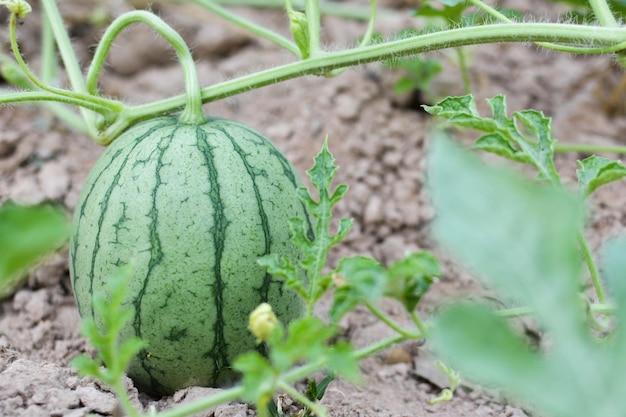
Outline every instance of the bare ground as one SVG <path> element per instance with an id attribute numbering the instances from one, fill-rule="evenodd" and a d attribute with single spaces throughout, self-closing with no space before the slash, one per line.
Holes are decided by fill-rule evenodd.
<path id="1" fill-rule="evenodd" d="M 424 184 L 425 155 L 428 147 L 427 133 L 432 121 L 409 97 L 395 97 L 390 88 L 400 75 L 376 64 L 353 69 L 334 79 L 307 77 L 258 90 L 206 106 L 206 112 L 246 123 L 272 139 L 304 174 L 326 135 L 340 167 L 338 180 L 351 186 L 349 194 L 337 209 L 337 215 L 356 219 L 351 236 L 332 254 L 332 262 L 346 255 L 365 254 L 387 263 L 399 258 L 408 250 L 429 249 L 440 252 L 429 236 L 429 222 L 434 216 Z M 65 252 L 55 255 L 31 274 L 26 284 L 0 305 L 0 416 L 117 416 L 115 397 L 105 388 L 90 379 L 80 379 L 67 363 L 75 356 L 90 349 L 79 333 L 79 318 L 73 301 Z M 473 92 L 486 111 L 482 99 L 501 93 L 506 94 L 510 111 L 535 107 L 553 118 L 554 136 L 562 141 L 623 145 L 626 120 L 621 100 L 613 99 L 623 74 L 607 57 L 579 57 L 542 51 L 533 46 L 504 44 L 469 48 Z M 392 417 L 417 416 L 525 416 L 530 414 L 493 392 L 487 392 L 469 384 L 462 386 L 452 402 L 430 406 L 428 402 L 445 384 L 424 347 L 408 343 L 364 361 L 362 367 L 366 382 L 359 387 L 335 380 L 323 401 L 332 416 Z M 85 177 L 102 150 L 86 137 L 68 130 L 45 110 L 18 106 L 0 108 L 0 202 L 11 200 L 23 203 L 60 202 L 72 212 Z M 193 46 L 203 85 L 289 61 L 290 57 L 267 42 L 255 40 L 191 6 L 162 6 L 157 11 L 180 31 Z M 166 46 L 159 42 L 147 49 L 146 42 L 154 42 L 154 35 L 138 27 L 117 43 L 101 86 L 105 94 L 119 96 L 132 103 L 144 102 L 182 92 L 182 75 Z M 593 199 L 589 233 L 594 247 L 625 226 L 623 182 L 606 187 Z M 424 315 L 454 295 L 479 290 L 470 277 L 448 263 L 445 275 L 423 302 Z M 89 10 L 80 3 L 64 0 L 60 4 L 85 61 L 100 29 L 85 24 Z M 342 323 L 354 344 L 360 347 L 391 333 L 364 310 L 358 309 Z M 430 91 L 435 97 L 463 94 L 452 50 L 433 55 L 446 62 L 446 69 Z M 329 18 L 325 20 L 325 42 L 333 47 L 350 44 L 364 30 L 360 24 Z M 159 400 L 138 393 L 127 381 L 139 408 L 153 405 L 163 408 L 211 393 L 209 388 L 190 388 Z M 24 52 L 36 62 L 37 16 L 30 17 L 20 29 Z M 200 415 L 220 417 L 256 415 L 252 408 L 244 404 L 230 404 Z M 242 13 L 262 23 L 280 28 L 283 23 L 282 13 L 241 9 Z M 563 176 L 573 184 L 575 161 L 583 155 L 566 154 L 557 159 Z M 380 21 L 380 31 L 392 32 L 411 20 Z M 517 2 L 522 10 L 544 10 L 540 1 Z M 385 311 L 402 321 L 400 307 L 391 303 L 383 303 Z M 119 13 L 123 6 L 111 6 L 111 13 Z M 283 398 L 287 410 L 291 400 Z"/>

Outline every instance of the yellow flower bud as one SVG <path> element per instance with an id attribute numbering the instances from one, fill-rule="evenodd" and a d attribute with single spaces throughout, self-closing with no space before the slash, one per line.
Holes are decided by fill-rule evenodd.
<path id="1" fill-rule="evenodd" d="M 24 0 L 3 0 L 5 1 L 0 1 L 0 5 L 4 5 L 8 8 L 10 12 L 16 15 L 19 19 L 24 19 L 26 15 L 32 11 L 32 9 L 28 2 Z"/>
<path id="2" fill-rule="evenodd" d="M 277 324 L 278 320 L 273 311 L 271 306 L 267 303 L 262 303 L 249 315 L 249 329 L 256 338 L 257 344 L 267 340 L 270 335 Z"/>

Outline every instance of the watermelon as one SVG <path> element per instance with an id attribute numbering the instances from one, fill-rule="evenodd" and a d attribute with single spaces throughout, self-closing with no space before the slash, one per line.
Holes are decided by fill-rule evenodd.
<path id="1" fill-rule="evenodd" d="M 70 273 L 80 316 L 96 318 L 92 301 L 95 294 L 107 295 L 107 280 L 123 265 L 131 265 L 132 273 L 124 305 L 132 311 L 133 317 L 122 330 L 120 338 L 140 337 L 147 345 L 131 363 L 128 373 L 140 390 L 155 395 L 167 395 L 186 386 L 222 386 L 232 384 L 238 377 L 230 365 L 237 355 L 259 347 L 247 327 L 249 314 L 262 302 L 270 303 L 281 322 L 287 323 L 303 314 L 303 303 L 295 292 L 284 288 L 283 281 L 268 274 L 256 261 L 271 252 L 297 260 L 300 254 L 290 238 L 289 218 L 309 218 L 295 191 L 302 183 L 293 166 L 268 139 L 241 123 L 210 117 L 201 125 L 182 125 L 175 116 L 163 116 L 143 122 L 129 129 L 106 149 L 91 171 L 81 192 L 75 212 L 70 247 Z"/>

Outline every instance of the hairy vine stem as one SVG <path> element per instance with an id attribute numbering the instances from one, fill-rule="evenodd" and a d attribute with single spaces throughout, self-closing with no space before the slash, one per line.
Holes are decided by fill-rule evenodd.
<path id="1" fill-rule="evenodd" d="M 345 51 L 331 52 L 305 60 L 283 65 L 201 89 L 202 101 L 206 103 L 225 98 L 247 91 L 309 74 L 328 73 L 332 70 L 431 51 L 460 46 L 498 42 L 530 42 L 545 41 L 575 44 L 592 42 L 599 46 L 590 53 L 606 53 L 618 51 L 626 47 L 626 28 L 609 28 L 549 23 L 513 23 L 459 28 L 363 47 Z M 129 117 L 137 119 L 182 108 L 185 102 L 185 96 L 181 95 L 153 103 L 137 106 L 129 110 Z M 120 126 L 110 126 L 109 136 L 115 136 Z"/>
<path id="2" fill-rule="evenodd" d="M 90 135 L 101 144 L 107 145 L 133 124 L 156 115 L 183 110 L 182 122 L 197 123 L 202 117 L 201 105 L 247 91 L 309 74 L 334 75 L 340 70 L 353 66 L 436 50 L 493 42 L 542 42 L 559 43 L 553 49 L 582 53 L 608 53 L 621 51 L 626 48 L 626 28 L 612 27 L 599 27 L 552 23 L 511 23 L 459 28 L 424 34 L 418 36 L 335 52 L 322 51 L 319 47 L 319 32 L 320 6 L 316 0 L 306 0 L 306 13 L 310 58 L 276 67 L 200 89 L 195 71 L 195 66 L 188 48 L 180 36 L 156 16 L 145 12 L 133 12 L 117 19 L 106 32 L 99 46 L 85 81 L 54 1 L 42 2 L 74 91 L 58 90 L 46 85 L 41 86 L 51 94 L 16 93 L 0 96 L 0 104 L 19 101 L 42 100 L 80 105 Z M 106 56 L 113 40 L 124 27 L 135 22 L 147 23 L 160 33 L 174 48 L 179 57 L 185 76 L 186 94 L 148 104 L 130 107 L 117 101 L 105 99 L 97 95 L 97 80 Z M 93 110 L 104 115 L 103 123 L 97 124 Z M 296 52 L 291 43 L 277 39 L 276 41 Z M 371 0 L 370 24 L 374 17 L 375 1 Z M 579 46 L 593 44 L 593 48 Z"/>

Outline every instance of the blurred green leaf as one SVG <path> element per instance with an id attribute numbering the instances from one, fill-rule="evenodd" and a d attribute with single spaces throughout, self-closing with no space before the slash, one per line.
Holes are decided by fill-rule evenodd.
<path id="1" fill-rule="evenodd" d="M 427 90 L 432 81 L 442 70 L 442 66 L 438 59 L 424 59 L 417 56 L 411 59 L 397 60 L 394 64 L 395 68 L 406 70 L 406 75 L 396 82 L 394 86 L 394 93 L 399 94 L 414 90 Z"/>
<path id="2" fill-rule="evenodd" d="M 330 370 L 335 374 L 340 375 L 345 378 L 354 383 L 360 382 L 361 374 L 358 360 L 353 355 L 354 351 L 352 346 L 347 341 L 339 341 L 331 347 L 327 354 L 329 359 L 328 368 Z M 317 388 L 321 390 L 321 386 Z M 323 396 L 323 391 L 320 392 Z"/>
<path id="3" fill-rule="evenodd" d="M 131 360 L 145 347 L 145 343 L 138 338 L 129 338 L 120 344 L 120 331 L 128 321 L 132 319 L 133 312 L 122 304 L 127 294 L 127 284 L 132 275 L 132 268 L 129 264 L 120 268 L 107 281 L 106 296 L 101 294 L 93 298 L 95 317 L 83 317 L 81 325 L 81 332 L 94 348 L 98 354 L 98 359 L 93 359 L 85 355 L 80 356 L 74 359 L 71 364 L 78 370 L 80 375 L 93 377 L 113 387 L 121 386 L 124 374 Z"/>
<path id="4" fill-rule="evenodd" d="M 610 294 L 616 304 L 617 308 L 616 316 L 618 320 L 617 324 L 623 351 L 626 351 L 626 236 L 620 236 L 607 242 L 603 248 L 602 253 L 602 261 L 604 273 L 609 289 Z"/>
<path id="5" fill-rule="evenodd" d="M 445 1 L 440 1 L 444 7 L 438 6 L 434 6 L 429 2 L 420 7 L 417 8 L 413 14 L 415 17 L 436 18 L 440 18 L 445 22 L 445 26 L 449 26 L 451 24 L 456 24 L 460 23 L 463 13 L 467 7 L 466 0 L 447 0 Z"/>
<path id="6" fill-rule="evenodd" d="M 446 357 L 454 358 L 454 363 L 460 363 L 467 374 L 477 376 L 481 382 L 488 384 L 503 384 L 507 387 L 533 385 L 534 380 L 541 374 L 543 365 L 537 356 L 533 353 L 525 342 L 515 333 L 504 319 L 498 317 L 485 306 L 469 304 L 458 304 L 445 310 L 438 316 L 435 324 L 432 329 L 431 339 L 436 345 L 439 353 Z"/>
<path id="7" fill-rule="evenodd" d="M 12 294 L 21 283 L 27 270 L 39 261 L 46 255 L 57 249 L 67 241 L 69 234 L 69 227 L 66 215 L 57 208 L 49 205 L 45 205 L 26 207 L 8 203 L 0 207 L 0 300 Z"/>
<path id="8" fill-rule="evenodd" d="M 608 183 L 620 180 L 626 176 L 626 169 L 621 161 L 614 161 L 594 155 L 578 162 L 579 168 L 577 171 L 579 190 L 579 194 L 582 198 L 586 198 L 594 192 L 599 187 Z"/>
<path id="9" fill-rule="evenodd" d="M 337 286 L 329 314 L 332 321 L 337 322 L 348 312 L 355 308 L 359 303 L 373 303 L 385 295 L 400 302 L 407 310 L 412 312 L 435 279 L 442 273 L 439 262 L 431 253 L 423 251 L 410 254 L 392 264 L 386 269 L 373 259 L 362 256 L 342 259 L 333 274 Z"/>
<path id="10" fill-rule="evenodd" d="M 370 258 L 362 256 L 344 258 L 340 260 L 338 267 L 334 273 L 337 287 L 334 293 L 333 303 L 329 313 L 331 320 L 336 323 L 347 313 L 353 309 L 360 303 L 366 301 L 374 301 L 382 297 L 385 290 L 386 281 L 386 277 L 384 269 L 378 262 Z"/>
<path id="11" fill-rule="evenodd" d="M 248 352 L 237 357 L 233 364 L 233 368 L 243 374 L 244 400 L 257 404 L 258 409 L 264 409 L 270 401 L 276 389 L 275 385 L 278 375 L 276 371 L 271 366 L 263 356 L 257 352 Z"/>
<path id="12" fill-rule="evenodd" d="M 588 0 L 552 0 L 552 2 L 557 3 L 562 3 L 567 4 L 571 6 L 573 11 L 581 15 L 582 19 L 588 21 L 594 18 L 593 14 L 591 11 L 590 5 Z M 617 18 L 622 18 L 626 16 L 626 1 L 622 0 L 608 0 L 607 2 L 612 11 Z"/>
<path id="13" fill-rule="evenodd" d="M 270 354 L 271 362 L 277 370 L 284 371 L 298 362 L 302 360 L 316 360 L 324 355 L 327 349 L 327 341 L 339 331 L 335 326 L 327 324 L 315 317 L 304 317 L 290 323 L 287 330 L 287 337 L 280 343 L 272 344 Z"/>
<path id="14" fill-rule="evenodd" d="M 549 335 L 549 345 L 542 351 L 533 350 L 505 321 L 483 306 L 462 304 L 447 308 L 433 320 L 431 335 L 435 350 L 467 377 L 505 391 L 537 408 L 544 415 L 555 417 L 612 417 L 622 415 L 626 405 L 626 374 L 620 372 L 626 365 L 626 237 L 612 242 L 605 251 L 603 269 L 617 308 L 618 330 L 613 338 L 600 341 L 585 328 L 584 311 L 578 292 L 581 268 L 575 236 L 582 222 L 582 202 L 561 190 L 535 184 L 508 170 L 487 166 L 468 153 L 459 149 L 439 132 L 430 157 L 428 173 L 434 205 L 438 213 L 433 227 L 437 240 L 455 257 L 479 277 L 521 305 L 529 306 Z"/>
<path id="15" fill-rule="evenodd" d="M 453 145 L 442 133 L 436 133 L 429 163 L 428 175 L 434 205 L 438 211 L 433 228 L 436 238 L 459 259 L 491 284 L 502 290 L 521 305 L 528 305 L 544 318 L 549 326 L 555 330 L 563 328 L 578 328 L 583 319 L 573 312 L 580 308 L 577 288 L 581 262 L 578 252 L 576 234 L 582 223 L 582 209 L 575 198 L 562 190 L 533 183 L 511 170 L 487 166 L 475 157 Z M 555 311 L 554 300 L 559 300 L 560 308 Z"/>
<path id="16" fill-rule="evenodd" d="M 413 311 L 423 296 L 428 290 L 437 277 L 442 274 L 441 266 L 438 260 L 429 252 L 422 251 L 410 254 L 390 266 L 387 271 L 385 295 L 401 302 L 407 311 Z"/>

